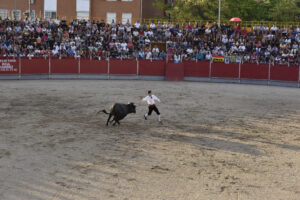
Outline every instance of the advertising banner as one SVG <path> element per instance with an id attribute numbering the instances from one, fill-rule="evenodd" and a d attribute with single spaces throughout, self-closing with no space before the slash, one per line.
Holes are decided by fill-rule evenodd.
<path id="1" fill-rule="evenodd" d="M 18 59 L 13 58 L 10 58 L 6 59 L 0 59 L 0 74 L 18 74 L 19 70 L 19 63 Z"/>

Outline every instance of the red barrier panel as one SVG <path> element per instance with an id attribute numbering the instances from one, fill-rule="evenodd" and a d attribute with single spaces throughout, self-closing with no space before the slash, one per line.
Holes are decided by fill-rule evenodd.
<path id="1" fill-rule="evenodd" d="M 184 64 L 182 63 L 176 63 L 178 64 L 172 63 L 167 63 L 166 66 L 166 80 L 169 81 L 183 81 L 184 79 Z"/>
<path id="2" fill-rule="evenodd" d="M 0 59 L 0 75 L 3 74 L 3 75 L 6 74 L 12 74 L 10 75 L 16 74 L 14 75 L 19 74 L 19 59 L 17 58 L 9 58 L 5 59 Z"/>
<path id="3" fill-rule="evenodd" d="M 184 61 L 184 76 L 191 77 L 209 77 L 209 67 L 210 63 L 205 61 L 198 62 L 192 61 Z"/>
<path id="4" fill-rule="evenodd" d="M 83 74 L 107 74 L 108 72 L 108 62 L 105 60 L 96 60 L 84 59 L 80 59 L 80 73 Z"/>
<path id="5" fill-rule="evenodd" d="M 21 73 L 24 74 L 49 74 L 49 58 L 45 59 L 46 58 L 31 58 L 33 59 L 26 58 L 22 58 L 21 61 Z"/>
<path id="6" fill-rule="evenodd" d="M 268 64 L 259 64 L 259 65 L 251 63 L 245 63 L 241 65 L 241 78 L 244 79 L 259 79 L 268 80 L 269 66 Z"/>
<path id="7" fill-rule="evenodd" d="M 64 58 L 60 59 L 56 58 L 51 58 L 51 73 L 54 74 L 78 74 L 78 59 L 70 58 Z"/>
<path id="8" fill-rule="evenodd" d="M 211 75 L 212 77 L 225 78 L 239 78 L 239 64 L 236 63 L 228 64 L 223 63 L 219 62 L 214 62 L 213 64 L 212 62 L 211 71 L 212 69 Z"/>
<path id="9" fill-rule="evenodd" d="M 276 66 L 271 65 L 270 75 L 270 79 L 272 80 L 283 81 L 287 81 L 298 82 L 299 76 L 299 67 L 297 66 L 290 66 L 274 65 Z"/>
<path id="10" fill-rule="evenodd" d="M 126 60 L 115 59 L 111 59 L 110 62 L 110 74 L 121 75 L 137 75 L 137 61 L 135 59 L 133 60 L 126 59 Z"/>
<path id="11" fill-rule="evenodd" d="M 164 76 L 165 74 L 165 61 L 161 60 L 153 60 L 152 62 L 149 60 L 139 60 L 139 75 L 149 75 L 160 76 Z"/>

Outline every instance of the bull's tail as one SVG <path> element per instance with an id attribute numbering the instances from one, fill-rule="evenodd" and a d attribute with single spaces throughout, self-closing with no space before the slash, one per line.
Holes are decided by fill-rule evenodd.
<path id="1" fill-rule="evenodd" d="M 102 112 L 108 115 L 109 113 L 108 114 L 106 110 L 101 110 L 99 111 L 95 114 L 100 114 L 98 113 Z"/>

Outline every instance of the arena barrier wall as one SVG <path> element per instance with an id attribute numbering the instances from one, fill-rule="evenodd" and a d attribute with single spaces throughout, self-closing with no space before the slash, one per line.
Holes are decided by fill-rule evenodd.
<path id="1" fill-rule="evenodd" d="M 108 62 L 107 60 L 103 60 L 87 59 L 80 59 L 80 67 L 79 65 L 80 74 L 108 74 Z"/>
<path id="2" fill-rule="evenodd" d="M 32 59 L 26 58 L 22 58 L 21 61 L 21 73 L 25 75 L 32 74 L 49 74 L 49 59 L 41 58 L 30 58 Z"/>
<path id="3" fill-rule="evenodd" d="M 18 75 L 20 72 L 19 67 L 20 69 L 20 59 L 18 58 L 8 58 L 6 59 L 0 59 L 0 75 Z"/>
<path id="4" fill-rule="evenodd" d="M 166 66 L 166 80 L 169 81 L 183 81 L 184 79 L 184 63 L 167 63 Z"/>
<path id="5" fill-rule="evenodd" d="M 251 79 L 264 80 L 268 80 L 269 78 L 269 64 L 260 64 L 260 65 L 252 63 L 244 63 L 242 64 L 241 65 L 241 69 L 240 78 L 243 79 Z"/>
<path id="6" fill-rule="evenodd" d="M 178 63 L 154 60 L 124 60 L 114 59 L 106 60 L 84 59 L 64 58 L 60 59 L 58 58 L 45 58 L 10 58 L 0 59 L 0 79 L 20 79 L 41 78 L 41 76 L 49 78 L 109 78 L 113 79 L 113 75 L 126 79 L 130 79 L 134 78 L 141 79 L 146 76 L 151 78 L 147 80 L 164 80 L 156 77 L 164 77 L 170 81 L 177 81 L 188 80 L 199 81 L 226 82 L 233 80 L 245 83 L 280 85 L 300 87 L 300 73 L 299 66 L 290 66 L 266 64 L 254 64 L 249 63 L 237 64 L 239 63 L 226 64 L 218 62 L 212 63 L 204 61 L 199 62 L 193 61 L 185 61 Z"/>
<path id="7" fill-rule="evenodd" d="M 78 74 L 79 72 L 79 59 L 69 58 L 61 58 L 63 59 L 55 58 L 51 58 L 50 61 L 50 73 L 53 74 Z"/>
<path id="8" fill-rule="evenodd" d="M 165 61 L 159 60 L 139 60 L 138 71 L 138 75 L 151 76 L 165 76 Z"/>
<path id="9" fill-rule="evenodd" d="M 188 61 L 184 61 L 184 76 L 187 77 L 204 77 L 208 78 L 210 73 L 210 62 L 203 61 L 203 62 Z"/>
<path id="10" fill-rule="evenodd" d="M 270 70 L 270 79 L 273 81 L 283 81 L 298 82 L 299 80 L 299 67 L 297 66 L 284 66 L 274 65 L 276 66 L 271 65 Z"/>
<path id="11" fill-rule="evenodd" d="M 110 59 L 109 62 L 109 74 L 114 75 L 137 75 L 137 62 L 136 60 L 122 59 L 124 60 L 114 59 Z"/>
<path id="12" fill-rule="evenodd" d="M 239 78 L 239 64 L 237 63 L 227 64 L 219 62 L 214 62 L 212 63 L 211 64 L 211 77 L 216 78 L 231 78 L 235 79 Z"/>

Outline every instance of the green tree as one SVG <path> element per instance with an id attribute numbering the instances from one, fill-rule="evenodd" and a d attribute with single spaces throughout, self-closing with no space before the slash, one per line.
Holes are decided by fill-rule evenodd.
<path id="1" fill-rule="evenodd" d="M 256 20 L 261 21 L 267 20 L 282 21 L 299 21 L 300 17 L 300 0 L 234 0 L 222 0 L 222 6 L 221 19 L 227 20 L 233 17 L 239 17 L 246 21 Z M 173 20 L 194 20 L 198 19 L 205 20 L 216 20 L 218 17 L 218 10 L 219 0 L 176 0 L 175 6 L 166 5 L 164 0 L 157 0 L 154 6 L 157 6 L 164 11 L 167 15 L 170 14 Z"/>
<path id="2" fill-rule="evenodd" d="M 299 7 L 300 1 L 294 0 L 273 0 L 272 3 L 274 4 L 270 9 L 269 16 L 271 20 L 280 21 L 299 21 L 300 9 Z"/>
<path id="3" fill-rule="evenodd" d="M 228 19 L 229 19 L 233 17 L 238 17 L 246 21 L 261 19 L 262 19 L 263 15 L 265 15 L 265 12 L 267 8 L 265 2 L 261 1 L 251 0 L 223 0 L 224 5 L 225 3 L 225 8 L 223 11 L 223 18 Z"/>
<path id="4" fill-rule="evenodd" d="M 164 0 L 159 0 L 154 4 L 167 13 L 168 14 L 170 14 L 174 20 L 185 20 L 206 19 L 217 19 L 218 5 L 218 0 L 176 0 L 176 2 L 174 6 L 173 7 L 169 5 L 167 6 L 163 6 L 164 2 Z"/>

